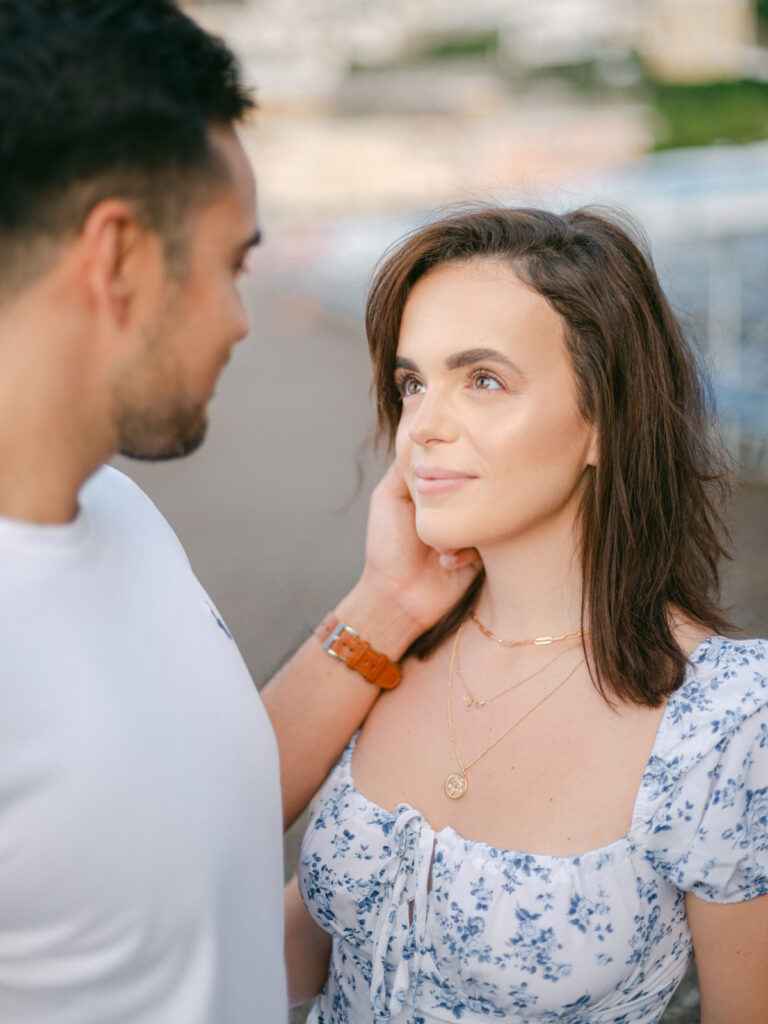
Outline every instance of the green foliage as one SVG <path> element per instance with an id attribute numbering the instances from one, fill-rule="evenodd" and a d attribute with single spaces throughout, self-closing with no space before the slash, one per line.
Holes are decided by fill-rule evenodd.
<path id="1" fill-rule="evenodd" d="M 433 34 L 413 44 L 403 52 L 375 64 L 353 60 L 347 65 L 351 73 L 373 70 L 387 71 L 430 67 L 443 61 L 458 65 L 465 61 L 476 66 L 479 63 L 495 66 L 499 51 L 499 33 L 497 29 L 483 31 Z"/>
<path id="2" fill-rule="evenodd" d="M 757 33 L 759 42 L 765 45 L 768 40 L 768 0 L 756 0 Z"/>
<path id="3" fill-rule="evenodd" d="M 485 56 L 490 56 L 498 53 L 499 41 L 499 33 L 497 29 L 479 32 L 446 35 L 436 40 L 425 48 L 422 55 L 428 58 L 453 60 L 459 58 Z"/>
<path id="4" fill-rule="evenodd" d="M 553 66 L 544 66 L 537 67 L 528 72 L 527 79 L 532 82 L 543 81 L 553 81 L 558 82 L 578 93 L 593 94 L 605 91 L 605 83 L 600 71 L 599 63 L 594 57 L 581 61 Z"/>
<path id="5" fill-rule="evenodd" d="M 549 81 L 559 83 L 566 88 L 589 98 L 600 98 L 623 97 L 635 99 L 643 74 L 640 63 L 634 54 L 626 53 L 609 58 L 601 54 L 581 60 L 549 66 L 545 65 L 529 70 L 526 75 L 526 81 L 533 84 Z"/>
<path id="6" fill-rule="evenodd" d="M 662 149 L 707 145 L 716 142 L 745 143 L 768 138 L 768 83 L 750 80 L 696 84 L 670 84 L 651 80 L 648 84 L 650 99 L 658 115 L 659 125 L 655 148 Z"/>

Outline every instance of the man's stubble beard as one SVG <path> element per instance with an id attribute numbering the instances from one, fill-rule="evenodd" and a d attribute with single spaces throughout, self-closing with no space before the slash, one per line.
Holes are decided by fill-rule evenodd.
<path id="1" fill-rule="evenodd" d="M 183 369 L 177 356 L 167 346 L 166 339 L 171 336 L 169 325 L 173 322 L 175 309 L 171 306 L 158 324 L 146 332 L 142 361 L 137 363 L 134 373 L 120 382 L 115 401 L 113 418 L 120 454 L 138 460 L 157 461 L 179 458 L 194 452 L 202 444 L 207 432 L 207 403 L 192 400 L 187 396 Z"/>
<path id="2" fill-rule="evenodd" d="M 186 456 L 197 450 L 203 442 L 207 432 L 208 420 L 204 412 L 191 414 L 184 410 L 178 410 L 175 415 L 167 417 L 162 425 L 151 425 L 146 418 L 135 417 L 136 422 L 124 421 L 120 430 L 120 454 L 134 459 L 146 461 L 158 461 L 169 460 Z"/>

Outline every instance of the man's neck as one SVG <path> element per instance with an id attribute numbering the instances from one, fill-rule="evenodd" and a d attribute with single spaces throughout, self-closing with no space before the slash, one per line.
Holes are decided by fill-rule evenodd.
<path id="1" fill-rule="evenodd" d="M 97 393 L 88 364 L 85 345 L 79 340 L 76 326 L 60 319 L 57 325 L 51 316 L 45 317 L 38 312 L 45 305 L 35 307 L 26 302 L 14 308 L 0 310 L 0 515 L 38 523 L 67 523 L 77 515 L 79 489 L 87 478 L 111 455 L 110 438 L 105 437 L 103 411 L 95 408 L 91 396 Z"/>

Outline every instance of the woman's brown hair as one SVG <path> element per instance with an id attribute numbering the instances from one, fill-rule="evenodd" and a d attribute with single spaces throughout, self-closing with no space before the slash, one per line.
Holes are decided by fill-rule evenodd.
<path id="1" fill-rule="evenodd" d="M 504 261 L 563 318 L 567 346 L 577 378 L 581 413 L 599 432 L 599 463 L 589 474 L 580 509 L 583 587 L 582 623 L 590 622 L 592 678 L 603 695 L 655 707 L 682 682 L 687 659 L 674 639 L 669 616 L 672 609 L 718 633 L 731 628 L 715 604 L 719 585 L 718 565 L 728 535 L 720 511 L 728 492 L 723 458 L 710 437 L 710 405 L 692 352 L 660 286 L 646 244 L 610 218 L 586 208 L 563 214 L 523 208 L 483 208 L 451 215 L 414 232 L 384 260 L 373 281 L 366 308 L 366 328 L 374 369 L 379 428 L 392 442 L 400 419 L 401 401 L 394 384 L 394 364 L 403 309 L 414 283 L 438 265 L 476 260 Z M 482 584 L 481 575 L 449 614 L 414 643 L 409 652 L 425 658 L 469 612 Z"/>

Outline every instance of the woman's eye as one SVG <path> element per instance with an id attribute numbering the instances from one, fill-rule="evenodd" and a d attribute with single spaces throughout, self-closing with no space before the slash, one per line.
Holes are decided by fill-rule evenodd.
<path id="1" fill-rule="evenodd" d="M 486 372 L 479 371 L 473 376 L 472 380 L 475 387 L 484 390 L 500 389 L 502 386 L 498 379 Z"/>
<path id="2" fill-rule="evenodd" d="M 397 388 L 402 397 L 406 397 L 421 393 L 423 387 L 420 381 L 414 377 L 403 377 L 397 383 Z"/>

